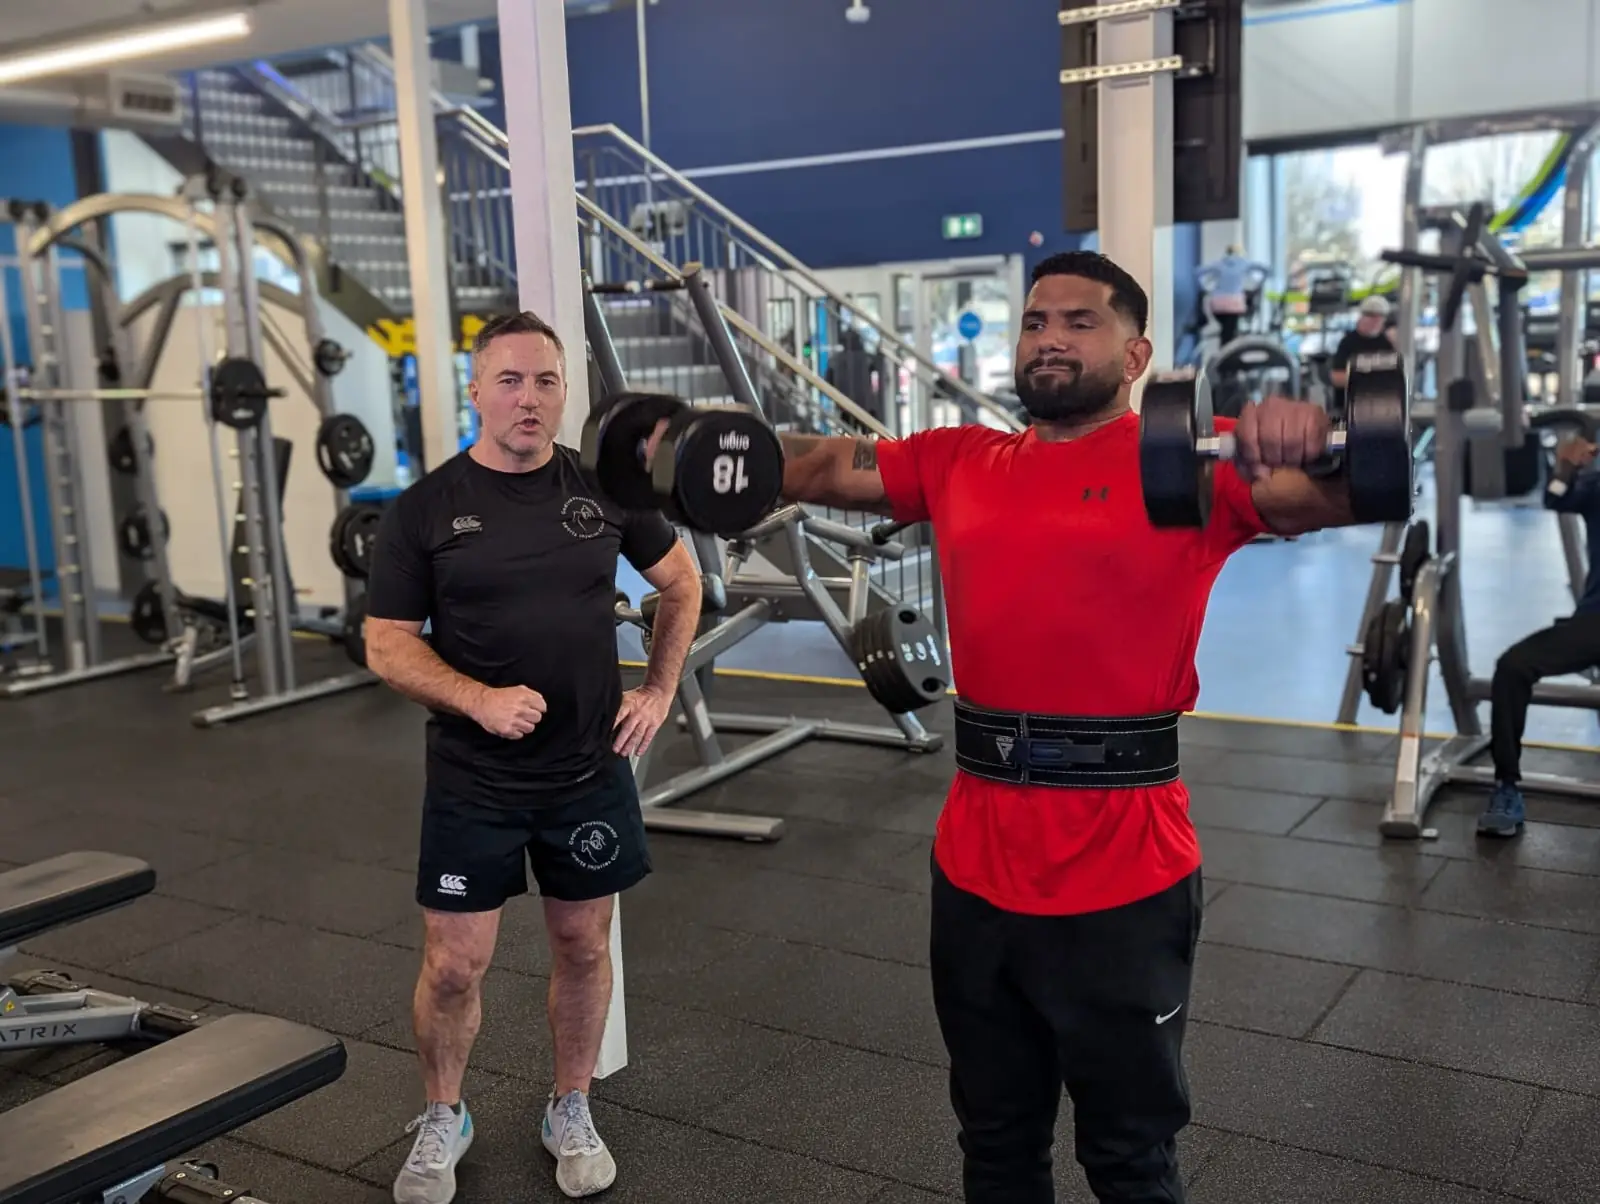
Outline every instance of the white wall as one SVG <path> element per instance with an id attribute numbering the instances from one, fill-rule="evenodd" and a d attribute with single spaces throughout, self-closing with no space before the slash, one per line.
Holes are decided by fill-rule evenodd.
<path id="1" fill-rule="evenodd" d="M 221 599 L 225 592 L 221 534 L 219 530 L 207 427 L 200 402 L 176 400 L 149 402 L 146 412 L 156 449 L 154 460 L 158 496 L 172 523 L 169 561 L 175 584 L 187 593 Z M 314 448 L 319 419 L 315 406 L 268 345 L 263 366 L 268 380 L 287 389 L 289 395 L 269 403 L 274 436 L 291 440 L 295 447 L 283 504 L 285 544 L 291 574 L 303 605 L 342 605 L 342 577 L 331 561 L 328 536 L 335 516 L 335 493 L 317 468 Z M 194 307 L 186 306 L 177 316 L 151 384 L 154 390 L 191 390 L 197 387 L 199 355 Z M 233 431 L 218 427 L 229 530 L 236 504 L 238 472 Z M 210 305 L 202 312 L 211 324 L 207 337 L 212 348 L 223 346 L 222 312 Z M 264 300 L 262 308 L 285 330 L 294 329 L 298 317 Z M 135 336 L 142 342 L 155 315 L 147 313 Z"/>
<path id="2" fill-rule="evenodd" d="M 1600 101 L 1600 0 L 1260 0 L 1246 10 L 1244 38 L 1244 135 L 1247 140 L 1299 136 L 1451 117 L 1485 115 Z"/>

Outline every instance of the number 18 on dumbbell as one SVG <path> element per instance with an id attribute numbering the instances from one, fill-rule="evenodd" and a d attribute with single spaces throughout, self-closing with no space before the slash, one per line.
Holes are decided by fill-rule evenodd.
<path id="1" fill-rule="evenodd" d="M 1358 522 L 1405 522 L 1410 518 L 1414 494 L 1413 470 L 1406 379 L 1397 353 L 1384 352 L 1359 355 L 1351 363 L 1344 422 L 1331 430 L 1325 459 L 1307 469 L 1315 475 L 1344 475 L 1353 513 Z M 1143 497 L 1150 522 L 1157 527 L 1205 527 L 1211 511 L 1215 463 L 1234 459 L 1234 436 L 1215 431 L 1209 378 L 1203 373 L 1157 375 L 1146 387 L 1141 407 L 1140 458 Z"/>
<path id="2" fill-rule="evenodd" d="M 584 425 L 579 460 L 614 501 L 631 510 L 660 509 L 673 521 L 693 530 L 731 538 L 751 528 L 777 504 L 782 490 L 783 454 L 776 432 L 751 408 L 738 405 L 690 406 L 679 398 L 658 394 L 624 393 L 598 405 Z M 647 457 L 646 447 L 661 422 L 667 424 L 653 455 Z"/>

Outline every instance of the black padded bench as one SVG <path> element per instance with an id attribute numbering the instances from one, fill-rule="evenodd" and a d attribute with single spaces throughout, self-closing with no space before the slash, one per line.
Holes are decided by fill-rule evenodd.
<path id="1" fill-rule="evenodd" d="M 72 924 L 127 903 L 154 890 L 156 872 L 143 860 L 115 854 L 80 850 L 0 873 L 0 952 L 53 928 Z"/>
<path id="2" fill-rule="evenodd" d="M 347 1056 L 339 1039 L 304 1026 L 262 1015 L 229 1015 L 84 1077 L 7 1112 L 0 1119 L 0 1204 L 79 1204 L 146 1173 L 340 1078 Z"/>

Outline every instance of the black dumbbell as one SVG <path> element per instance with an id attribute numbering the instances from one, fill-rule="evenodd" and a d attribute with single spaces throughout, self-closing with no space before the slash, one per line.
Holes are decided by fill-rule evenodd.
<path id="1" fill-rule="evenodd" d="M 1320 474 L 1342 472 L 1346 477 L 1354 517 L 1360 522 L 1404 522 L 1410 518 L 1414 493 L 1406 382 L 1397 352 L 1360 354 L 1352 361 L 1343 421 L 1330 432 L 1327 457 L 1308 470 Z M 1157 527 L 1203 527 L 1208 523 L 1213 495 L 1214 464 L 1234 458 L 1233 435 L 1215 433 L 1209 379 L 1203 374 L 1184 373 L 1156 376 L 1146 387 L 1141 407 L 1140 458 L 1143 497 L 1150 522 Z"/>
<path id="2" fill-rule="evenodd" d="M 689 406 L 679 398 L 657 394 L 623 393 L 596 408 L 584 425 L 580 461 L 609 497 L 629 510 L 660 509 L 673 521 L 693 530 L 731 538 L 753 526 L 778 503 L 782 491 L 783 452 L 776 434 L 757 412 L 740 405 Z M 668 423 L 654 455 L 646 462 L 646 444 L 662 421 Z"/>

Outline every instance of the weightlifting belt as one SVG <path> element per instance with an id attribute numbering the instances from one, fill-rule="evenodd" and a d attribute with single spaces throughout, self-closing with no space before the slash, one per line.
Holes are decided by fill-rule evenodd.
<path id="1" fill-rule="evenodd" d="M 961 770 L 989 780 L 1024 785 L 1098 789 L 1153 786 L 1175 781 L 1179 776 L 1178 713 L 1126 718 L 1087 718 L 1016 713 L 977 708 L 958 698 L 955 703 L 956 763 Z"/>

